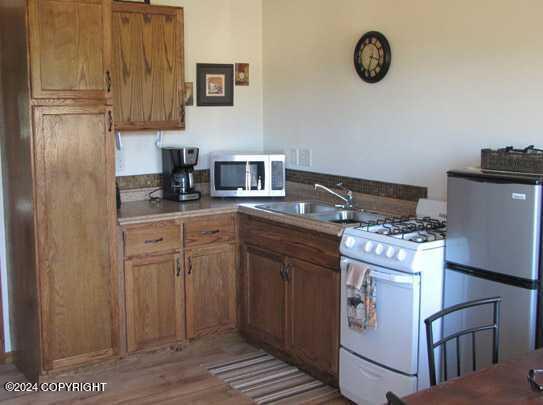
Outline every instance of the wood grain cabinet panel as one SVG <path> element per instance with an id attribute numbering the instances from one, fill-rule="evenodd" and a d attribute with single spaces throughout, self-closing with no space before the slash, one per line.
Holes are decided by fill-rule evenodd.
<path id="1" fill-rule="evenodd" d="M 166 221 L 148 224 L 129 226 L 124 229 L 124 254 L 126 258 L 137 256 L 153 255 L 171 253 L 181 250 L 182 244 L 181 225 L 174 221 Z"/>
<path id="2" fill-rule="evenodd" d="M 118 130 L 174 129 L 185 129 L 184 98 L 183 9 L 179 8 L 137 4 L 114 3 L 113 8 L 112 36 L 113 40 L 113 72 L 115 116 L 115 125 Z"/>
<path id="3" fill-rule="evenodd" d="M 242 250 L 243 275 L 242 286 L 243 295 L 242 300 L 242 330 L 253 338 L 281 349 L 285 347 L 287 326 L 286 321 L 286 290 L 286 284 L 281 274 L 285 264 L 283 257 L 261 249 L 245 245 Z"/>
<path id="4" fill-rule="evenodd" d="M 184 245 L 186 248 L 212 244 L 234 242 L 236 239 L 236 227 L 234 215 L 215 215 L 189 221 L 184 224 Z"/>
<path id="5" fill-rule="evenodd" d="M 29 21 L 32 97 L 36 99 L 110 99 L 112 93 L 111 58 L 111 0 L 29 0 Z"/>
<path id="6" fill-rule="evenodd" d="M 185 322 L 184 293 L 184 285 L 181 259 L 178 253 L 153 257 L 132 259 L 125 262 L 125 284 L 127 327 L 127 350 L 131 352 L 153 346 L 184 340 L 185 336 L 184 326 Z"/>
<path id="7" fill-rule="evenodd" d="M 323 371 L 337 376 L 338 370 L 339 338 L 339 311 L 340 299 L 339 294 L 340 288 L 339 273 L 304 261 L 289 258 L 287 263 L 288 279 L 289 310 L 290 314 L 289 325 L 289 347 L 293 354 L 302 361 Z"/>
<path id="8" fill-rule="evenodd" d="M 34 107 L 34 151 L 35 155 L 38 250 L 43 349 L 43 363 L 46 370 L 82 363 L 91 360 L 112 355 L 117 344 L 116 316 L 115 263 L 115 228 L 116 220 L 114 178 L 114 141 L 108 129 L 108 116 L 111 110 L 105 106 L 89 107 Z"/>
<path id="9" fill-rule="evenodd" d="M 187 334 L 189 338 L 193 338 L 236 327 L 236 249 L 236 245 L 230 244 L 224 244 L 203 248 L 190 249 L 185 251 L 186 290 L 187 316 Z"/>

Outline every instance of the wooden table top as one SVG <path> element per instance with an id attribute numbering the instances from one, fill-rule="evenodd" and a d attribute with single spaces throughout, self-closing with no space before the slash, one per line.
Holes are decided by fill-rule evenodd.
<path id="1" fill-rule="evenodd" d="M 438 404 L 442 405 L 455 404 L 500 404 L 523 403 L 538 403 L 543 404 L 543 393 L 533 392 L 527 379 L 528 371 L 533 368 L 543 368 L 543 348 L 529 353 L 517 359 L 501 363 L 496 365 L 435 386 L 429 389 L 415 393 L 402 399 L 407 404 Z M 543 385 L 543 376 L 536 381 Z"/>

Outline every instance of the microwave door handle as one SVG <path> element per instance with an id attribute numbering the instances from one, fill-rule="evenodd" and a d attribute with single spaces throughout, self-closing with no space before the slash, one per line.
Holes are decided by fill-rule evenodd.
<path id="1" fill-rule="evenodd" d="M 249 185 L 249 176 L 251 176 L 251 171 L 249 165 L 249 161 L 248 161 L 246 162 L 245 163 L 245 191 L 249 191 L 250 190 Z"/>

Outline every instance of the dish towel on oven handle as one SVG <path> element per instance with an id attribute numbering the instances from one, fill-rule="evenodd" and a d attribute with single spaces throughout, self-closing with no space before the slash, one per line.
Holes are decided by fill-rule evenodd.
<path id="1" fill-rule="evenodd" d="M 347 270 L 346 288 L 347 294 L 347 316 L 348 326 L 355 331 L 362 332 L 369 329 L 376 329 L 377 325 L 376 298 L 376 287 L 374 278 L 371 275 L 371 270 L 365 263 L 349 263 Z"/>

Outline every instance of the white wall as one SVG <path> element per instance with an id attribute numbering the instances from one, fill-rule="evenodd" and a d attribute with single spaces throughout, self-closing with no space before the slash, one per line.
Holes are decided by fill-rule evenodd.
<path id="1" fill-rule="evenodd" d="M 478 164 L 480 148 L 490 146 L 543 144 L 543 33 L 541 22 L 543 3 L 539 0 L 457 0 L 453 1 L 431 0 L 396 1 L 392 0 L 264 0 L 264 148 L 312 147 L 314 164 L 309 170 L 429 187 L 430 197 L 444 198 L 446 190 L 446 169 Z M 382 31 L 390 41 L 392 50 L 392 66 L 386 78 L 378 84 L 366 84 L 359 79 L 353 67 L 353 50 L 360 36 L 368 30 Z"/>
<path id="2" fill-rule="evenodd" d="M 187 130 L 183 131 L 169 131 L 164 137 L 164 143 L 197 146 L 201 148 L 198 168 L 208 168 L 208 152 L 215 150 L 229 149 L 238 150 L 258 150 L 262 148 L 263 139 L 262 120 L 262 0 L 154 0 L 151 4 L 179 6 L 184 7 L 185 25 L 185 81 L 194 83 L 194 89 L 196 93 L 196 63 L 250 63 L 250 86 L 234 86 L 234 107 L 186 107 Z M 142 135 L 122 134 L 123 152 L 117 154 L 117 175 L 132 175 L 162 172 L 160 151 L 154 145 L 156 133 Z"/>

